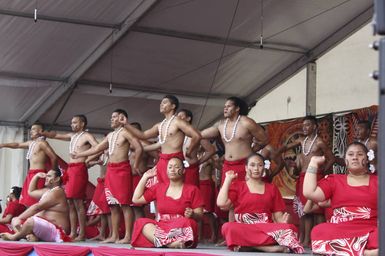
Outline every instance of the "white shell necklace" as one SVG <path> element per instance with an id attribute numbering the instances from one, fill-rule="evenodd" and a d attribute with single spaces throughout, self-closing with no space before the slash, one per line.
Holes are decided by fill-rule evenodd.
<path id="1" fill-rule="evenodd" d="M 308 136 L 305 138 L 302 146 L 302 150 L 304 155 L 306 156 L 310 154 L 312 148 L 314 143 L 318 136 L 317 133 L 316 135 L 311 142 L 311 143 L 307 152 L 306 152 L 305 148 L 307 140 L 308 140 Z"/>
<path id="2" fill-rule="evenodd" d="M 235 137 L 237 126 L 239 122 L 241 115 L 238 115 L 237 119 L 234 125 L 231 136 L 229 139 L 226 136 L 226 132 L 227 126 L 229 119 L 229 118 L 226 119 L 223 129 L 223 138 L 227 143 L 231 142 L 234 137 Z"/>
<path id="3" fill-rule="evenodd" d="M 71 154 L 75 152 L 75 148 L 77 143 L 79 139 L 84 133 L 86 131 L 82 131 L 82 132 L 78 134 L 74 134 L 71 138 L 71 140 L 69 146 L 69 153 Z"/>
<path id="4" fill-rule="evenodd" d="M 111 156 L 115 148 L 117 140 L 119 134 L 123 128 L 122 126 L 121 128 L 113 132 L 112 133 L 111 137 L 108 139 L 109 145 L 108 151 L 109 155 L 110 156 Z"/>
<path id="5" fill-rule="evenodd" d="M 36 147 L 37 140 L 44 140 L 44 137 L 38 137 L 36 140 L 32 141 L 33 142 L 29 145 L 28 150 L 26 155 L 26 159 L 28 160 L 30 159 L 32 154 L 34 151 L 35 145 Z"/>
<path id="6" fill-rule="evenodd" d="M 158 128 L 159 131 L 158 140 L 160 144 L 164 144 L 168 135 L 168 131 L 171 123 L 172 121 L 175 117 L 175 115 L 173 115 L 167 123 L 165 133 L 162 140 L 162 132 L 163 126 L 167 119 L 165 118 L 161 123 Z"/>

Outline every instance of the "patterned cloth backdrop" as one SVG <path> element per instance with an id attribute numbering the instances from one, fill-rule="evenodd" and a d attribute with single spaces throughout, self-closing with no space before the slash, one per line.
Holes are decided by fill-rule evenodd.
<path id="1" fill-rule="evenodd" d="M 336 156 L 343 158 L 346 150 L 346 146 L 356 138 L 356 130 L 355 128 L 359 120 L 367 120 L 372 123 L 371 132 L 371 136 L 375 138 L 378 132 L 378 125 L 377 116 L 378 106 L 371 106 L 371 107 L 354 110 L 345 114 L 330 114 L 318 119 L 318 134 L 331 149 Z M 284 160 L 285 166 L 279 174 L 273 178 L 273 183 L 279 188 L 283 197 L 292 197 L 295 193 L 295 186 L 298 175 L 298 170 L 296 170 L 297 155 L 301 154 L 301 147 L 297 147 L 282 154 Z M 290 121 L 278 121 L 269 123 L 265 127 L 269 134 L 270 144 L 275 148 L 279 148 L 292 142 L 299 138 L 302 134 L 302 118 L 298 118 Z M 345 173 L 345 168 L 335 164 L 333 168 L 334 173 Z"/>

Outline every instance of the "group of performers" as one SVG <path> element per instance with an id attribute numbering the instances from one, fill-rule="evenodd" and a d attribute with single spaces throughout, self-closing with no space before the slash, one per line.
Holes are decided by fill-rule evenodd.
<path id="1" fill-rule="evenodd" d="M 222 225 L 221 233 L 228 248 L 235 251 L 252 250 L 271 252 L 283 252 L 304 253 L 304 247 L 311 247 L 315 253 L 334 255 L 378 255 L 377 232 L 377 177 L 375 173 L 377 143 L 370 135 L 370 125 L 366 122 L 358 123 L 358 140 L 348 146 L 344 159 L 336 158 L 326 144 L 317 134 L 317 119 L 311 116 L 305 117 L 303 121 L 303 137 L 293 143 L 277 149 L 271 146 L 265 130 L 247 115 L 248 107 L 241 99 L 234 97 L 227 98 L 224 107 L 224 119 L 201 132 L 191 125 L 193 117 L 189 110 L 184 109 L 177 112 L 179 105 L 178 99 L 172 95 L 165 95 L 160 104 L 160 112 L 165 119 L 144 132 L 138 123 L 129 123 L 127 113 L 120 109 L 114 110 L 111 116 L 111 131 L 100 143 L 86 130 L 87 120 L 84 115 L 75 115 L 71 122 L 72 133 L 65 134 L 44 130 L 41 124 L 33 124 L 30 132 L 31 140 L 25 142 L 0 144 L 0 148 L 28 148 L 27 157 L 30 167 L 22 189 L 13 187 L 8 197 L 8 206 L 0 222 L 0 237 L 5 240 L 18 240 L 24 238 L 30 241 L 82 241 L 86 240 L 87 210 L 84 205 L 85 193 L 88 181 L 88 167 L 98 163 L 102 168 L 88 212 L 99 215 L 100 232 L 97 237 L 104 243 L 129 243 L 137 247 L 193 248 L 197 246 L 202 228 L 202 216 L 208 216 L 212 233 L 211 242 L 216 240 L 217 217 L 221 216 L 229 220 Z M 278 189 L 270 180 L 283 168 L 282 152 L 295 147 L 302 147 L 296 166 L 299 171 L 295 198 L 293 204 L 300 218 L 299 233 L 296 226 L 292 224 L 283 199 Z M 57 167 L 57 156 L 44 138 L 50 138 L 70 141 L 69 149 L 70 161 L 64 175 Z M 223 164 L 218 167 L 220 160 L 215 154 L 217 150 L 212 141 L 219 138 L 224 149 Z M 143 205 L 154 205 L 155 219 L 144 218 Z M 346 166 L 347 174 L 331 174 L 333 162 Z M 149 169 L 148 164 L 152 158 L 158 159 L 156 165 Z M 52 165 L 48 173 L 45 167 L 47 160 Z M 325 222 L 324 215 L 327 211 L 330 215 Z M 123 233 L 121 226 L 121 215 L 124 220 Z M 218 176 L 215 169 L 221 169 Z M 219 186 L 213 186 L 216 179 Z"/>

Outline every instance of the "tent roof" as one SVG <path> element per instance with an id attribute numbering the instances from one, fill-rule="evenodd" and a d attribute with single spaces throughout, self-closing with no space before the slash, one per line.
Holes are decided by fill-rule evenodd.
<path id="1" fill-rule="evenodd" d="M 159 100 L 166 94 L 175 94 L 180 100 L 182 108 L 190 109 L 194 114 L 195 124 L 201 128 L 210 124 L 221 116 L 225 98 L 233 95 L 243 97 L 251 104 L 302 68 L 307 63 L 314 60 L 368 22 L 373 14 L 373 2 L 369 0 L 294 0 L 290 1 L 268 0 L 208 0 L 59 0 L 55 1 L 43 0 L 36 1 L 6 0 L 0 2 L 0 87 L 2 91 L 0 98 L 0 124 L 20 123 L 28 125 L 37 120 L 51 125 L 56 129 L 67 127 L 73 114 L 83 113 L 87 115 L 90 127 L 103 131 L 109 128 L 109 118 L 112 111 L 117 108 L 127 109 L 130 121 L 139 121 L 145 129 L 163 118 L 159 114 Z M 33 14 L 36 2 L 38 22 L 34 23 Z M 263 33 L 263 49 L 260 48 L 260 37 Z M 112 93 L 108 90 L 112 83 Z"/>

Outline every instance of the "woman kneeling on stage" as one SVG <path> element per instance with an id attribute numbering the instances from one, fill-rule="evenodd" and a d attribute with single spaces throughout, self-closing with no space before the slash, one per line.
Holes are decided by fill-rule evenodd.
<path id="1" fill-rule="evenodd" d="M 135 221 L 131 245 L 138 247 L 158 247 L 181 248 L 191 248 L 196 247 L 198 239 L 197 222 L 203 215 L 203 201 L 201 197 L 200 191 L 195 185 L 183 184 L 184 172 L 183 161 L 178 158 L 171 158 L 168 163 L 167 168 L 167 173 L 169 180 L 169 184 L 163 183 L 159 183 L 145 190 L 146 182 L 152 177 L 156 176 L 156 168 L 151 169 L 145 173 L 136 188 L 133 197 L 134 204 L 146 204 L 155 200 L 158 213 L 158 221 L 146 218 L 141 218 Z"/>
<path id="2" fill-rule="evenodd" d="M 376 175 L 370 175 L 369 168 L 368 150 L 365 145 L 359 142 L 353 142 L 348 147 L 345 155 L 345 159 L 347 170 L 347 175 L 337 174 L 330 175 L 317 182 L 316 176 L 318 170 L 325 161 L 325 158 L 320 156 L 313 156 L 309 164 L 304 181 L 304 196 L 315 202 L 320 202 L 330 199 L 333 213 L 329 223 L 320 224 L 314 227 L 311 233 L 312 247 L 313 252 L 318 254 L 335 255 L 378 255 L 377 201 L 378 184 Z"/>
<path id="3" fill-rule="evenodd" d="M 275 185 L 264 182 L 263 178 L 265 170 L 265 164 L 263 156 L 259 154 L 253 154 L 247 158 L 246 168 L 246 181 L 237 181 L 237 175 L 232 171 L 226 172 L 226 177 L 217 199 L 217 204 L 220 208 L 225 209 L 234 208 L 235 218 L 235 222 L 229 222 L 224 224 L 222 228 L 222 233 L 226 241 L 227 246 L 234 251 L 245 251 L 254 250 L 268 252 L 288 252 L 303 253 L 304 250 L 297 237 L 297 230 L 295 226 L 287 223 L 289 215 L 285 211 L 286 207 L 282 197 Z"/>

